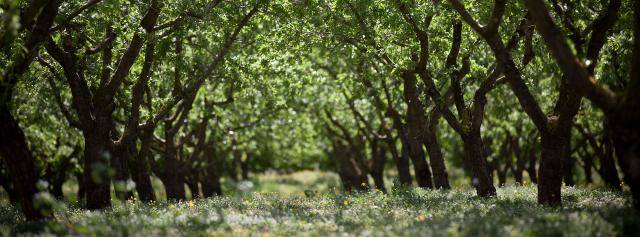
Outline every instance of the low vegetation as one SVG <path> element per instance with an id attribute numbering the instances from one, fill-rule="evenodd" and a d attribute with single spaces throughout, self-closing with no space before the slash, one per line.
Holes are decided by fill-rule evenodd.
<path id="1" fill-rule="evenodd" d="M 57 205 L 54 219 L 44 223 L 26 223 L 18 211 L 4 204 L 1 208 L 2 235 L 22 234 L 27 235 L 50 234 L 61 235 L 112 236 L 316 236 L 338 235 L 359 236 L 537 236 L 632 236 L 640 232 L 640 218 L 634 215 L 629 195 L 600 189 L 574 188 L 563 188 L 564 207 L 542 207 L 536 203 L 536 189 L 534 185 L 498 187 L 498 197 L 488 199 L 475 197 L 474 190 L 454 188 L 449 191 L 438 191 L 415 188 L 392 188 L 388 194 L 377 192 L 356 193 L 344 196 L 333 187 L 321 186 L 337 182 L 335 175 L 306 171 L 287 175 L 262 175 L 251 190 L 234 190 L 227 196 L 176 202 L 163 201 L 147 203 L 131 200 L 123 203 L 115 202 L 113 208 L 107 211 L 89 211 L 70 205 Z M 315 186 L 316 190 L 304 189 Z"/>

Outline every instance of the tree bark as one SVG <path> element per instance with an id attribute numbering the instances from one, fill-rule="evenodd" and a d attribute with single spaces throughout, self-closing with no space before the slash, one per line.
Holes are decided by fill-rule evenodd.
<path id="1" fill-rule="evenodd" d="M 182 165 L 180 161 L 177 156 L 178 156 L 176 148 L 172 145 L 165 145 L 165 161 L 163 169 L 162 180 L 165 187 L 167 198 L 169 200 L 186 200 L 185 186 L 184 188 L 185 183 Z M 172 139 L 167 139 L 165 144 L 169 143 L 173 143 Z"/>
<path id="2" fill-rule="evenodd" d="M 479 133 L 475 134 L 471 134 L 463 136 L 463 141 L 464 145 L 465 155 L 464 159 L 466 159 L 470 165 L 470 168 L 472 172 L 472 184 L 475 188 L 479 197 L 487 197 L 496 196 L 496 190 L 490 177 L 489 171 L 486 160 L 484 156 L 484 150 L 482 141 Z"/>
<path id="3" fill-rule="evenodd" d="M 398 173 L 399 179 L 400 184 L 407 186 L 411 186 L 412 184 L 412 179 L 410 171 L 410 163 L 408 156 L 409 155 L 404 152 L 400 152 L 402 153 L 395 156 L 395 162 Z"/>
<path id="4" fill-rule="evenodd" d="M 406 134 L 405 127 L 399 114 L 393 107 L 389 106 L 387 112 L 387 116 L 391 117 L 393 121 L 393 127 L 397 132 L 400 142 L 402 150 L 398 151 L 396 145 L 396 141 L 393 137 L 390 131 L 387 134 L 388 137 L 387 142 L 388 143 L 395 161 L 396 167 L 398 171 L 399 180 L 402 185 L 411 186 L 412 184 L 412 179 L 410 171 L 410 159 L 408 154 L 408 150 L 406 138 Z"/>
<path id="5" fill-rule="evenodd" d="M 563 178 L 565 185 L 573 187 L 575 184 L 574 175 L 575 161 L 571 153 L 571 148 L 569 145 L 565 146 L 565 151 L 563 154 Z"/>
<path id="6" fill-rule="evenodd" d="M 250 164 L 249 164 L 251 156 L 248 152 L 245 160 L 241 161 L 241 167 L 242 175 L 241 175 L 243 180 L 249 180 Z"/>
<path id="7" fill-rule="evenodd" d="M 131 159 L 129 168 L 131 172 L 131 177 L 135 184 L 136 191 L 138 195 L 139 200 L 146 202 L 155 201 L 156 199 L 155 194 L 153 189 L 149 172 L 149 169 L 144 161 L 142 157 L 138 156 L 138 157 Z"/>
<path id="8" fill-rule="evenodd" d="M 241 173 L 237 172 L 241 165 L 242 153 L 242 152 L 237 146 L 237 140 L 233 137 L 232 144 L 233 148 L 232 149 L 232 159 L 228 168 L 229 174 L 232 180 L 236 182 L 240 180 L 241 178 Z"/>
<path id="9" fill-rule="evenodd" d="M 185 178 L 185 182 L 189 188 L 191 192 L 191 199 L 201 198 L 200 190 L 197 177 L 198 173 L 194 170 L 190 170 L 186 176 Z"/>
<path id="10" fill-rule="evenodd" d="M 114 153 L 113 159 L 112 166 L 115 170 L 114 185 L 116 197 L 120 200 L 123 201 L 133 198 L 133 192 L 130 190 L 126 190 L 126 185 L 130 178 L 130 166 L 129 162 L 130 158 L 129 147 L 119 146 L 114 149 L 113 155 Z"/>
<path id="11" fill-rule="evenodd" d="M 608 118 L 615 152 L 621 169 L 624 174 L 624 180 L 631 188 L 631 192 L 633 200 L 634 206 L 636 210 L 640 210 L 640 122 L 640 103 L 636 97 L 635 107 L 627 106 L 632 110 L 622 110 L 609 114 Z M 636 18 L 640 18 L 640 8 L 636 14 Z M 611 169 L 611 175 L 613 178 L 613 169 Z M 635 4 L 640 6 L 640 3 Z"/>
<path id="12" fill-rule="evenodd" d="M 21 15 L 22 28 L 27 30 L 22 50 L 13 56 L 13 62 L 3 73 L 0 85 L 0 130 L 3 134 L 0 138 L 0 155 L 6 162 L 12 181 L 13 187 L 20 200 L 20 205 L 23 213 L 28 220 L 39 220 L 50 216 L 39 212 L 33 205 L 33 197 L 37 193 L 36 184 L 38 177 L 34 158 L 30 151 L 24 134 L 17 121 L 11 112 L 10 103 L 12 99 L 14 86 L 28 69 L 37 53 L 42 43 L 49 35 L 49 30 L 58 12 L 59 1 L 55 0 L 48 1 L 33 1 L 27 8 L 31 14 Z M 2 42 L 2 48 L 5 48 L 5 42 Z M 31 27 L 34 21 L 35 25 Z"/>
<path id="13" fill-rule="evenodd" d="M 431 161 L 431 167 L 433 172 L 434 184 L 436 189 L 450 189 L 449 181 L 444 159 L 439 142 L 437 136 L 436 131 L 436 127 L 439 119 L 439 115 L 432 115 L 430 122 L 427 126 L 423 139 L 423 143 L 425 147 Z"/>
<path id="14" fill-rule="evenodd" d="M 138 194 L 139 199 L 144 202 L 155 201 L 156 199 L 155 193 L 151 182 L 150 171 L 148 160 L 150 153 L 151 138 L 150 129 L 149 130 L 143 131 L 140 135 L 140 139 L 141 143 L 139 152 L 137 153 L 137 157 L 132 157 L 129 168 L 131 169 L 132 178 L 136 185 L 136 190 Z M 132 143 L 132 146 L 135 146 L 135 143 Z"/>
<path id="15" fill-rule="evenodd" d="M 531 147 L 527 154 L 528 163 L 526 167 L 526 170 L 529 175 L 530 179 L 532 183 L 537 184 L 538 182 L 537 173 L 537 169 L 536 164 L 537 166 L 537 160 L 534 147 Z"/>
<path id="16" fill-rule="evenodd" d="M 202 185 L 202 189 L 204 197 L 212 197 L 216 195 L 220 196 L 221 195 L 223 194 L 221 189 L 220 176 L 216 173 L 210 171 L 212 170 L 208 170 L 205 175 L 204 178 Z"/>
<path id="17" fill-rule="evenodd" d="M 404 98 L 407 105 L 407 139 L 410 157 L 414 167 L 415 176 L 419 187 L 429 189 L 433 188 L 433 183 L 431 173 L 423 148 L 423 138 L 425 130 L 424 126 L 426 125 L 425 113 L 417 91 L 415 74 L 409 71 L 404 71 L 401 76 L 403 80 L 404 88 Z"/>
<path id="18" fill-rule="evenodd" d="M 371 165 L 370 169 L 370 173 L 374 181 L 374 184 L 377 190 L 379 190 L 385 193 L 387 192 L 385 187 L 384 180 L 384 167 L 386 160 L 386 150 L 384 145 L 380 144 L 380 140 L 374 138 L 370 143 L 372 155 Z"/>
<path id="19" fill-rule="evenodd" d="M 8 195 L 10 204 L 18 206 L 20 205 L 20 198 L 14 190 L 12 185 L 6 177 L 0 176 L 0 184 L 4 190 L 7 194 Z"/>
<path id="20" fill-rule="evenodd" d="M 33 202 L 33 198 L 38 191 L 36 185 L 38 178 L 34 162 L 34 158 L 29 150 L 25 136 L 17 121 L 14 118 L 6 105 L 0 104 L 0 130 L 3 134 L 0 138 L 0 156 L 5 159 L 12 182 L 13 186 L 13 190 L 20 201 L 20 206 L 26 218 L 30 220 L 35 220 L 47 217 L 36 209 Z"/>
<path id="21" fill-rule="evenodd" d="M 583 157 L 582 155 L 583 165 L 583 170 L 585 174 L 585 180 L 587 184 L 592 184 L 593 182 L 593 168 L 594 164 L 593 161 L 593 157 L 588 155 L 584 155 Z"/>
<path id="22" fill-rule="evenodd" d="M 540 167 L 538 175 L 538 203 L 554 205 L 561 205 L 562 170 L 562 159 L 566 150 L 564 148 L 564 144 L 558 142 L 560 139 L 549 138 L 553 135 L 543 135 L 541 141 L 541 156 Z"/>
<path id="23" fill-rule="evenodd" d="M 391 133 L 387 134 L 388 138 L 386 140 L 388 146 L 394 161 L 398 174 L 398 178 L 401 185 L 411 186 L 412 182 L 412 178 L 410 172 L 409 159 L 397 150 L 395 138 L 394 140 Z"/>
<path id="24" fill-rule="evenodd" d="M 84 201 L 86 197 L 85 193 L 85 187 L 84 176 L 82 172 L 81 172 L 74 173 L 74 174 L 76 178 L 78 187 L 77 196 L 78 201 L 80 202 Z"/>
<path id="25" fill-rule="evenodd" d="M 560 29 L 555 23 L 550 14 L 545 2 L 540 0 L 529 0 L 524 2 L 529 11 L 546 44 L 549 48 L 561 70 L 566 74 L 568 83 L 603 111 L 611 125 L 610 130 L 619 162 L 624 174 L 626 183 L 630 186 L 635 208 L 640 211 L 640 126 L 638 122 L 640 118 L 640 101 L 637 96 L 640 92 L 640 39 L 640 5 L 639 1 L 634 1 L 633 6 L 634 15 L 633 24 L 634 43 L 632 54 L 631 71 L 629 75 L 629 82 L 625 89 L 620 92 L 615 92 L 597 84 L 591 68 L 583 64 L 581 60 L 575 54 Z M 618 17 L 621 1 L 610 1 L 604 17 L 598 20 L 600 24 L 593 30 L 594 34 L 605 34 L 615 23 Z M 590 55 L 597 56 L 607 35 L 596 35 L 595 48 Z"/>
<path id="26" fill-rule="evenodd" d="M 84 164 L 84 172 L 83 176 L 84 180 L 84 186 L 87 208 L 93 210 L 102 209 L 111 205 L 110 186 L 110 179 L 108 170 L 110 166 L 108 160 L 112 157 L 112 153 L 109 151 L 108 146 L 105 142 L 110 140 L 107 132 L 94 133 L 90 132 L 83 132 L 85 137 Z M 102 130 L 107 130 L 103 128 Z"/>
<path id="27" fill-rule="evenodd" d="M 601 177 L 607 186 L 611 189 L 621 191 L 622 189 L 621 180 L 618 174 L 614 158 L 614 149 L 611 138 L 608 131 L 606 131 L 602 138 L 602 153 L 599 157 L 599 161 L 600 165 L 599 173 Z M 607 130 L 606 127 L 610 125 L 605 124 L 605 130 Z"/>
<path id="28" fill-rule="evenodd" d="M 353 158 L 353 154 L 347 146 L 340 141 L 332 141 L 333 145 L 332 156 L 336 163 L 337 169 L 343 184 L 344 190 L 348 192 L 357 191 L 365 191 L 369 189 L 368 177 L 366 172 L 360 168 L 358 162 Z"/>

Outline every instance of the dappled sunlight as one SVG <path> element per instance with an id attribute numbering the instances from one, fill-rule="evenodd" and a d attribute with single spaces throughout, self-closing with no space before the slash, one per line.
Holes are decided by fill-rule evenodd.
<path id="1" fill-rule="evenodd" d="M 563 207 L 553 208 L 540 207 L 537 203 L 535 186 L 508 186 L 498 189 L 499 198 L 491 199 L 475 198 L 472 190 L 431 191 L 412 188 L 394 188 L 390 194 L 371 192 L 346 195 L 325 193 L 310 197 L 263 192 L 253 192 L 238 196 L 198 199 L 185 202 L 158 202 L 144 203 L 133 201 L 106 211 L 85 211 L 78 209 L 57 210 L 55 222 L 49 222 L 43 231 L 58 234 L 82 235 L 86 234 L 109 235 L 130 235 L 137 236 L 160 235 L 179 235 L 183 236 L 218 234 L 242 236 L 252 236 L 258 233 L 268 233 L 273 236 L 300 235 L 323 236 L 329 234 L 349 233 L 354 236 L 368 235 L 379 236 L 387 235 L 424 236 L 437 235 L 528 236 L 569 235 L 577 233 L 588 236 L 634 233 L 640 221 L 629 209 L 631 204 L 628 196 L 609 191 L 572 188 L 564 190 L 565 201 Z M 286 180 L 295 179 L 296 174 L 279 176 L 271 174 L 264 178 L 270 182 L 275 179 Z M 320 172 L 303 171 L 304 175 L 323 176 Z M 10 210 L 3 206 L 4 218 Z M 303 189 L 307 185 L 293 185 Z M 10 223 L 17 220 L 4 220 Z"/>
<path id="2" fill-rule="evenodd" d="M 166 0 L 122 1 L 86 0 L 0 0 L 0 236 L 509 236 L 640 236 L 640 0 L 491 0 Z"/>

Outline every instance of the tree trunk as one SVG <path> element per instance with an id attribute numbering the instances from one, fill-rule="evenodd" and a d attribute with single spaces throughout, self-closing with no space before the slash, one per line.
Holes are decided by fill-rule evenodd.
<path id="1" fill-rule="evenodd" d="M 564 154 L 566 152 L 565 145 L 565 139 L 557 134 L 542 134 L 541 141 L 541 157 L 538 181 L 538 203 L 549 205 L 561 205 L 561 192 L 563 168 L 562 166 Z"/>
<path id="2" fill-rule="evenodd" d="M 571 147 L 569 146 L 565 146 L 565 153 L 562 155 L 564 156 L 563 161 L 563 178 L 565 185 L 573 187 L 574 185 L 575 187 L 574 173 L 573 171 L 575 167 L 575 161 L 571 154 Z"/>
<path id="3" fill-rule="evenodd" d="M 216 155 L 215 150 L 210 144 L 203 152 L 204 159 L 207 164 L 203 173 L 201 183 L 204 197 L 211 197 L 215 195 L 222 195 L 221 182 L 220 184 L 221 170 L 222 170 L 220 166 L 222 163 Z"/>
<path id="4" fill-rule="evenodd" d="M 77 196 L 78 201 L 81 202 L 85 200 L 86 198 L 85 186 L 84 177 L 84 173 L 78 172 L 74 174 L 76 178 L 78 187 Z"/>
<path id="5" fill-rule="evenodd" d="M 0 174 L 0 184 L 5 191 L 8 195 L 10 203 L 13 205 L 18 205 L 20 204 L 20 200 L 17 194 L 18 194 L 14 189 L 10 181 L 5 174 Z"/>
<path id="6" fill-rule="evenodd" d="M 520 185 L 523 184 L 523 172 L 525 165 L 526 160 L 522 157 L 521 153 L 520 155 L 517 155 L 516 167 L 512 169 L 512 173 L 513 173 L 516 184 Z"/>
<path id="7" fill-rule="evenodd" d="M 144 202 L 155 201 L 156 199 L 155 193 L 151 182 L 150 171 L 148 160 L 150 154 L 150 150 L 151 137 L 148 131 L 143 131 L 140 135 L 141 145 L 137 157 L 133 157 L 130 160 L 130 164 L 131 176 L 133 180 L 136 184 L 136 190 L 138 194 L 139 199 Z M 136 144 L 132 143 L 130 149 L 135 149 Z"/>
<path id="8" fill-rule="evenodd" d="M 393 138 L 390 133 L 386 135 L 389 137 L 386 140 L 390 151 L 395 163 L 398 174 L 398 178 L 401 185 L 407 186 L 411 186 L 412 182 L 412 178 L 410 172 L 409 158 L 408 158 L 403 151 L 401 155 L 396 146 L 396 142 Z"/>
<path id="9" fill-rule="evenodd" d="M 592 172 L 593 166 L 593 157 L 589 155 L 586 155 L 582 157 L 583 163 L 583 168 L 585 175 L 585 180 L 587 184 L 589 184 L 593 183 L 593 176 Z"/>
<path id="10" fill-rule="evenodd" d="M 166 195 L 168 200 L 186 200 L 185 185 L 185 179 L 183 165 L 178 156 L 179 149 L 175 143 L 175 139 L 177 130 L 173 129 L 179 128 L 181 122 L 175 122 L 178 124 L 174 124 L 175 121 L 166 120 L 165 122 L 164 161 L 162 169 L 161 179 L 165 187 Z M 187 113 L 190 107 L 188 107 L 183 113 Z"/>
<path id="11" fill-rule="evenodd" d="M 155 194 L 153 189 L 149 172 L 149 168 L 147 166 L 146 159 L 140 156 L 139 157 L 131 159 L 129 168 L 132 174 L 131 176 L 136 185 L 135 184 L 136 191 L 140 200 L 144 202 L 155 201 L 156 199 Z"/>
<path id="12" fill-rule="evenodd" d="M 470 167 L 469 167 L 472 173 L 472 183 L 476 190 L 479 197 L 487 197 L 496 196 L 496 190 L 491 179 L 484 154 L 483 144 L 478 130 L 477 134 L 473 134 L 465 135 L 463 138 L 465 153 L 464 159 L 466 159 Z"/>
<path id="13" fill-rule="evenodd" d="M 345 191 L 350 192 L 357 190 L 364 191 L 369 189 L 369 186 L 367 174 L 364 170 L 362 170 L 355 158 L 352 157 L 354 153 L 349 152 L 349 148 L 342 144 L 338 141 L 334 141 L 333 148 L 333 152 L 332 156 L 336 162 L 337 169 L 342 181 Z"/>
<path id="14" fill-rule="evenodd" d="M 176 157 L 166 157 L 166 162 L 164 168 L 163 176 L 162 180 L 165 187 L 166 194 L 168 200 L 186 200 L 185 186 L 184 188 L 185 182 L 184 177 L 181 171 L 181 166 L 179 162 Z"/>
<path id="15" fill-rule="evenodd" d="M 516 183 L 521 185 L 522 183 L 523 185 L 523 171 L 520 169 L 516 169 L 515 171 L 514 169 L 513 175 L 514 173 L 514 178 Z"/>
<path id="16" fill-rule="evenodd" d="M 612 113 L 608 117 L 612 140 L 616 155 L 618 159 L 619 165 L 624 174 L 624 181 L 630 187 L 635 209 L 640 211 L 640 122 L 640 111 L 636 109 L 628 111 L 624 110 Z M 640 107 L 640 102 L 635 97 L 635 108 Z M 639 10 L 636 14 L 637 19 L 640 15 L 640 8 Z M 634 108 L 631 105 L 626 108 Z M 640 7 L 638 3 L 636 9 Z M 637 85 L 640 81 L 635 81 Z M 639 42 L 637 47 L 640 47 Z"/>
<path id="17" fill-rule="evenodd" d="M 599 157 L 600 164 L 599 173 L 601 177 L 607 186 L 612 189 L 620 191 L 622 190 L 621 181 L 620 177 L 619 177 L 614 158 L 614 149 L 612 141 L 610 131 L 605 131 L 602 140 L 602 146 L 603 148 L 602 153 Z M 609 127 L 608 123 L 605 123 L 604 128 L 605 130 Z"/>
<path id="18" fill-rule="evenodd" d="M 516 165 L 514 169 L 512 170 L 514 177 L 516 183 L 521 185 L 522 183 L 523 185 L 523 172 L 525 168 L 527 160 L 526 159 L 525 154 L 520 153 L 522 152 L 517 152 L 517 154 L 515 154 L 517 160 L 516 161 Z"/>
<path id="19" fill-rule="evenodd" d="M 49 35 L 49 30 L 58 13 L 59 1 L 33 2 L 26 7 L 41 13 L 22 18 L 22 21 L 32 21 L 28 24 L 21 26 L 28 31 L 23 33 L 27 37 L 20 39 L 22 47 L 17 55 L 10 55 L 13 60 L 12 64 L 7 64 L 8 60 L 4 62 L 0 85 L 0 130 L 2 134 L 0 138 L 0 158 L 4 158 L 13 186 L 13 190 L 20 201 L 20 206 L 25 217 L 29 220 L 39 220 L 52 215 L 45 215 L 36 209 L 33 204 L 33 199 L 37 191 L 36 184 L 38 177 L 35 160 L 28 147 L 26 138 L 18 122 L 11 113 L 10 106 L 14 87 L 18 81 L 28 69 L 37 53 L 41 44 Z M 3 48 L 11 44 L 11 42 L 2 42 Z M 41 4 L 38 6 L 32 4 Z"/>
<path id="20" fill-rule="evenodd" d="M 379 144 L 379 139 L 374 139 L 370 144 L 371 146 L 372 158 L 371 162 L 370 173 L 374 181 L 375 188 L 386 194 L 386 190 L 384 182 L 384 174 L 383 176 L 385 161 L 386 163 L 386 152 L 385 148 L 383 144 Z"/>
<path id="21" fill-rule="evenodd" d="M 216 169 L 215 167 L 212 167 L 207 169 L 207 171 L 203 177 L 202 184 L 202 189 L 204 197 L 211 197 L 216 195 L 220 195 L 224 194 L 222 192 L 219 173 Z"/>
<path id="22" fill-rule="evenodd" d="M 238 167 L 240 166 L 242 153 L 241 151 L 235 148 L 232 151 L 232 159 L 229 164 L 227 168 L 228 172 L 228 174 L 230 177 L 234 182 L 238 182 L 240 179 L 240 175 L 238 172 Z"/>
<path id="23" fill-rule="evenodd" d="M 424 138 L 424 144 L 428 154 L 431 161 L 431 167 L 433 172 L 434 184 L 436 189 L 450 189 L 450 187 L 444 159 L 438 140 L 436 132 L 436 121 L 431 121 L 431 124 L 428 125 L 428 131 L 425 131 Z"/>
<path id="24" fill-rule="evenodd" d="M 50 185 L 50 191 L 51 193 L 56 199 L 61 200 L 64 198 L 63 189 L 63 185 L 65 181 L 65 175 L 60 175 L 65 173 L 64 172 L 66 171 L 60 171 L 63 173 L 55 175 L 53 179 L 51 180 Z"/>
<path id="25" fill-rule="evenodd" d="M 399 152 L 396 145 L 396 140 L 393 136 L 391 130 L 386 130 L 388 138 L 387 142 L 390 148 L 395 161 L 397 170 L 398 170 L 399 180 L 402 185 L 411 186 L 412 184 L 412 179 L 410 169 L 408 150 L 406 138 L 406 128 L 401 116 L 393 107 L 389 105 L 385 114 L 393 120 L 393 127 L 397 132 L 397 138 L 399 138 L 401 146 L 401 150 Z"/>
<path id="26" fill-rule="evenodd" d="M 409 155 L 413 163 L 415 176 L 419 187 L 424 188 L 433 188 L 431 173 L 423 148 L 423 134 L 425 130 L 426 121 L 424 108 L 417 90 L 415 73 L 408 71 L 402 73 L 404 89 L 403 94 L 405 102 L 407 105 L 406 119 L 407 119 L 406 139 L 409 150 Z"/>
<path id="27" fill-rule="evenodd" d="M 195 170 L 191 170 L 185 180 L 185 182 L 189 188 L 191 192 L 191 199 L 201 198 L 200 192 L 200 190 L 197 177 L 196 178 L 197 173 Z"/>
<path id="28" fill-rule="evenodd" d="M 250 164 L 249 166 L 250 158 L 250 154 L 247 154 L 246 159 L 240 162 L 242 163 L 240 164 L 242 173 L 241 174 L 243 180 L 249 180 Z"/>
<path id="29" fill-rule="evenodd" d="M 112 153 L 108 150 L 108 146 L 104 143 L 110 139 L 106 134 L 102 134 L 107 138 L 101 138 L 100 133 L 84 131 L 85 144 L 84 157 L 84 190 L 86 198 L 86 202 L 88 210 L 95 210 L 105 208 L 111 206 L 110 189 L 109 164 L 108 159 L 112 158 Z"/>
<path id="30" fill-rule="evenodd" d="M 538 198 L 539 204 L 554 205 L 562 205 L 561 191 L 563 176 L 569 178 L 569 184 L 573 184 L 573 178 L 568 176 L 572 176 L 573 161 L 568 161 L 571 157 L 571 142 L 573 123 L 574 118 L 579 110 L 581 102 L 581 97 L 567 82 L 565 74 L 559 89 L 559 95 L 554 108 L 554 115 L 547 117 L 547 132 L 541 131 L 541 159 L 539 171 Z"/>
<path id="31" fill-rule="evenodd" d="M 374 186 L 375 184 L 376 189 L 384 193 L 387 193 L 386 188 L 384 182 L 384 178 L 382 173 L 374 172 L 372 172 L 371 175 L 374 181 Z"/>
<path id="32" fill-rule="evenodd" d="M 112 166 L 114 170 L 115 168 L 114 187 L 116 196 L 119 200 L 124 201 L 133 198 L 133 193 L 131 190 L 127 190 L 127 183 L 130 178 L 129 166 L 128 161 L 130 158 L 130 154 L 128 150 L 129 147 L 126 147 L 123 145 L 114 148 L 114 155 L 112 161 Z"/>
<path id="33" fill-rule="evenodd" d="M 527 154 L 528 162 L 527 167 L 526 165 L 526 170 L 529 175 L 530 179 L 532 183 L 537 184 L 538 182 L 536 165 L 537 161 L 534 147 L 531 147 Z"/>
<path id="34" fill-rule="evenodd" d="M 425 188 L 429 188 L 429 189 L 433 188 L 431 173 L 429 169 L 429 166 L 425 158 L 425 155 L 421 144 L 415 139 L 410 139 L 408 146 L 409 156 L 413 164 L 414 168 L 414 172 L 418 187 Z"/>
<path id="35" fill-rule="evenodd" d="M 502 187 L 505 186 L 507 178 L 507 169 L 500 169 L 500 167 L 497 167 L 496 172 L 497 172 L 498 180 L 498 187 Z"/>
<path id="36" fill-rule="evenodd" d="M 349 179 L 352 187 L 359 191 L 368 191 L 370 188 L 369 180 L 366 171 L 360 165 L 356 158 L 350 157 L 345 160 L 347 168 L 346 171 L 347 176 Z"/>
<path id="37" fill-rule="evenodd" d="M 20 200 L 20 205 L 25 217 L 30 220 L 36 220 L 46 217 L 34 207 L 33 200 L 34 196 L 37 192 L 36 185 L 38 178 L 34 162 L 35 160 L 28 148 L 25 136 L 17 121 L 13 117 L 7 105 L 0 104 L 0 130 L 2 134 L 0 137 L 0 156 L 5 159 L 14 189 Z"/>

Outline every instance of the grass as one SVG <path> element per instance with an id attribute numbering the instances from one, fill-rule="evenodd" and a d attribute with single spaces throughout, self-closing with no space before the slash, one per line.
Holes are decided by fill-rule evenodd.
<path id="1" fill-rule="evenodd" d="M 56 219 L 42 223 L 25 223 L 15 209 L 5 204 L 0 206 L 0 235 L 44 235 L 131 236 L 323 236 L 331 235 L 364 236 L 637 236 L 640 232 L 640 218 L 632 211 L 628 195 L 604 190 L 595 190 L 580 188 L 567 188 L 563 190 L 564 206 L 556 208 L 542 207 L 536 204 L 536 189 L 533 185 L 504 187 L 499 189 L 497 198 L 487 199 L 476 198 L 473 191 L 468 189 L 454 189 L 450 191 L 433 191 L 410 188 L 393 189 L 387 194 L 372 192 L 349 195 L 341 195 L 331 187 L 337 181 L 334 175 L 310 172 L 281 176 L 270 174 L 259 178 L 252 190 L 237 190 L 228 196 L 179 202 L 159 202 L 144 204 L 134 200 L 116 204 L 110 211 L 96 212 L 87 211 L 60 202 L 55 209 Z"/>

